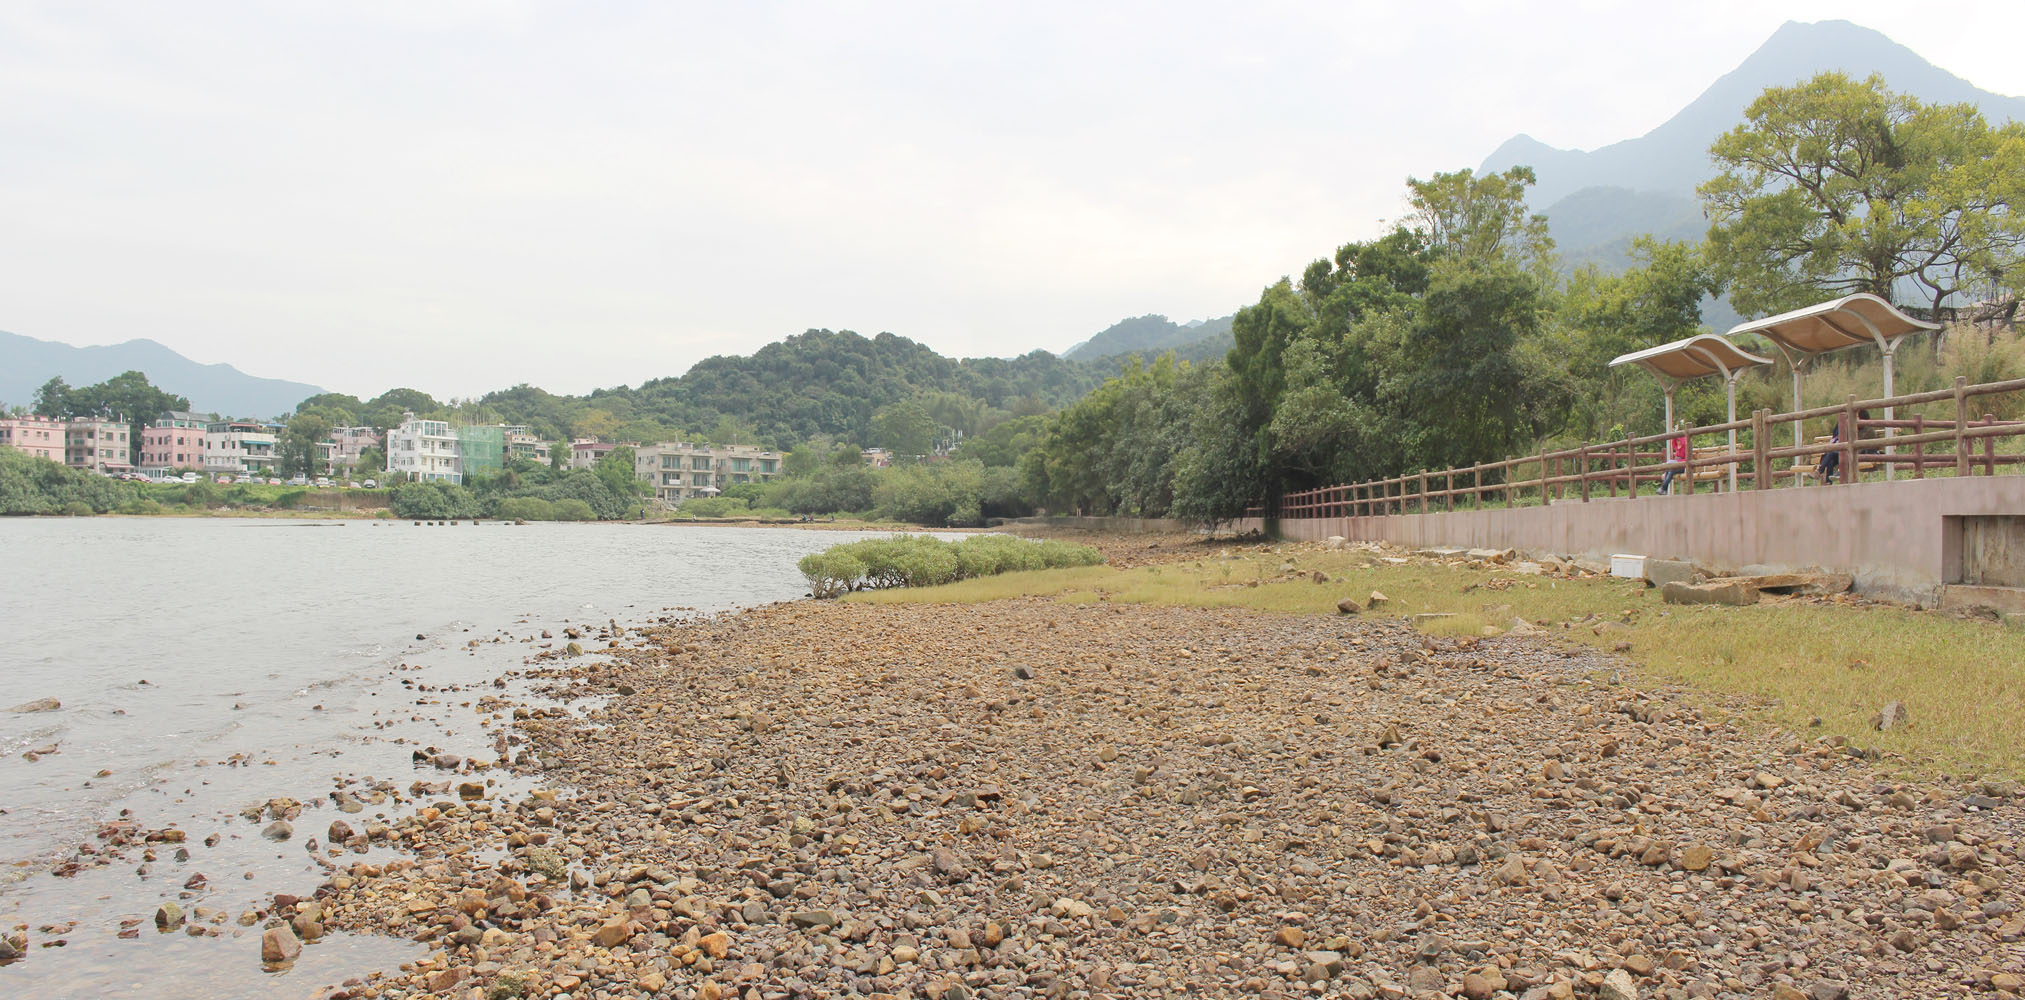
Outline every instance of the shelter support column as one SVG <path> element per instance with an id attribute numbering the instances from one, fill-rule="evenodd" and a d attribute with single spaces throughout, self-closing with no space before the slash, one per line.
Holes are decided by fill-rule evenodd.
<path id="1" fill-rule="evenodd" d="M 1894 356 L 1898 340 L 1886 341 L 1882 346 L 1883 374 L 1883 387 L 1884 397 L 1890 400 L 1894 395 Z M 1894 419 L 1895 407 L 1887 405 L 1884 411 L 1886 423 L 1884 433 L 1887 442 L 1883 450 L 1887 457 L 1895 454 L 1895 448 L 1890 442 L 1896 431 L 1890 422 Z M 1883 463 L 1885 480 L 1889 481 L 1894 478 L 1895 463 L 1888 459 Z"/>
<path id="2" fill-rule="evenodd" d="M 1728 453 L 1731 458 L 1729 465 L 1729 489 L 1734 494 L 1738 488 L 1738 468 L 1734 457 L 1737 451 L 1737 430 L 1733 425 L 1728 432 Z M 1739 373 L 1732 373 L 1726 377 L 1727 389 L 1727 413 L 1726 422 L 1733 424 L 1736 422 L 1736 380 Z"/>

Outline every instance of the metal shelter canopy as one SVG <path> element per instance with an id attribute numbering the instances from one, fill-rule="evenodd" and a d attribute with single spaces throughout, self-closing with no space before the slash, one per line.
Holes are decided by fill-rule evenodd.
<path id="1" fill-rule="evenodd" d="M 1729 331 L 1729 337 L 1749 332 L 1771 340 L 1792 367 L 1794 411 L 1802 410 L 1803 370 L 1816 356 L 1869 343 L 1878 347 L 1883 357 L 1883 398 L 1894 396 L 1894 353 L 1900 337 L 1939 330 L 1941 325 L 1912 318 L 1876 294 L 1858 293 L 1736 326 Z M 1795 448 L 1802 446 L 1801 422 L 1793 422 Z M 1892 478 L 1894 466 L 1885 462 L 1885 478 Z M 1886 408 L 1885 419 L 1894 419 L 1893 408 Z M 1892 436 L 1892 428 L 1887 424 L 1886 437 Z M 1886 453 L 1894 450 L 1887 444 Z"/>
<path id="2" fill-rule="evenodd" d="M 1736 380 L 1745 371 L 1758 366 L 1772 364 L 1771 360 L 1746 352 L 1724 337 L 1712 334 L 1698 334 L 1690 337 L 1636 352 L 1621 355 L 1610 362 L 1611 367 L 1632 363 L 1646 369 L 1661 381 L 1665 396 L 1665 427 L 1670 433 L 1674 428 L 1673 406 L 1675 390 L 1682 382 L 1718 374 L 1725 379 L 1728 399 L 1728 423 L 1736 420 Z M 1729 431 L 1729 452 L 1736 452 L 1736 430 Z M 1730 465 L 1731 490 L 1736 490 L 1736 465 Z"/>

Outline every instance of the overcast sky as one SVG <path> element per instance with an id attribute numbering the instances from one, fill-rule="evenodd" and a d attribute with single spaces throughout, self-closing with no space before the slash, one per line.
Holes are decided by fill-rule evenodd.
<path id="1" fill-rule="evenodd" d="M 1561 147 L 1590 148 L 1650 131 L 1759 46 L 1783 21 L 1845 18 L 1878 30 L 1985 90 L 2025 95 L 2025 4 L 1872 2 L 1238 3 L 549 3 L 488 0 L 130 3 L 0 1 L 0 330 L 82 345 L 151 337 L 193 358 L 369 397 L 397 384 L 460 397 L 525 381 L 566 393 L 678 374 L 710 354 L 743 353 L 812 327 L 902 334 L 955 357 L 1061 350 L 1121 318 L 1157 311 L 1180 321 L 1228 314 L 1273 280 L 1403 214 L 1404 179 L 1473 165 L 1517 131 Z"/>

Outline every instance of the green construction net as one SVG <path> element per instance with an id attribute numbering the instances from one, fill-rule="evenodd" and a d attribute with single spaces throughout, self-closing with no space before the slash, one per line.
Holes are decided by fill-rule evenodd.
<path id="1" fill-rule="evenodd" d="M 500 425 L 458 427 L 457 432 L 463 475 L 467 482 L 475 476 L 487 476 L 499 473 L 503 467 L 504 433 Z"/>

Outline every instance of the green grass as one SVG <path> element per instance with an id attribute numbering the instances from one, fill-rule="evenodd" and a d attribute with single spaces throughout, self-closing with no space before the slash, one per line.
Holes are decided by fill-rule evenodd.
<path id="1" fill-rule="evenodd" d="M 1545 624 L 1552 638 L 1611 650 L 1628 642 L 1624 655 L 1647 674 L 1713 693 L 1746 696 L 1764 720 L 1810 736 L 1835 734 L 1902 759 L 1904 770 L 2025 778 L 2025 631 L 1981 620 L 1886 606 L 1771 599 L 1753 607 L 1670 606 L 1640 583 L 1612 579 L 1566 580 L 1429 564 L 1388 565 L 1364 554 L 1288 548 L 1280 553 L 1249 553 L 1119 571 L 1106 566 L 1006 574 L 942 586 L 859 593 L 846 599 L 871 603 L 972 603 L 1020 597 L 1206 607 L 1237 607 L 1292 614 L 1336 614 L 1336 601 L 1347 596 L 1363 604 L 1375 589 L 1390 600 L 1364 614 L 1386 617 L 1439 614 L 1419 624 L 1432 633 L 1466 635 L 1511 629 L 1516 619 Z M 1870 717 L 1891 700 L 1907 704 L 1912 724 L 1883 734 L 1870 729 Z M 1318 584 L 1308 575 L 1318 570 L 1331 579 Z M 1280 569 L 1291 557 L 1298 577 Z"/>

